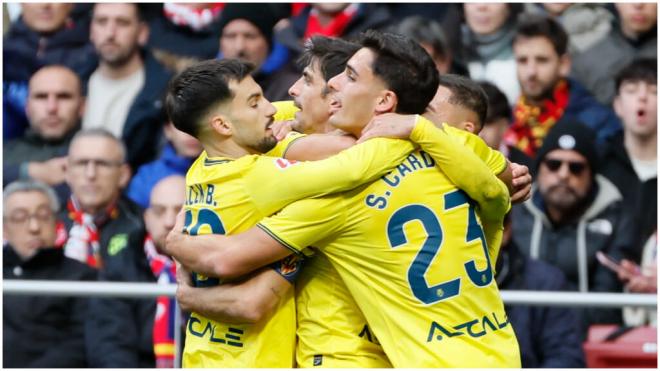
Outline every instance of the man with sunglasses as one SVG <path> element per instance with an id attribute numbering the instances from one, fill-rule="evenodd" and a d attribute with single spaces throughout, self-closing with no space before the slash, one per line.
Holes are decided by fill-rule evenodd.
<path id="1" fill-rule="evenodd" d="M 613 183 L 597 173 L 597 157 L 594 141 L 595 135 L 593 131 L 580 122 L 572 119 L 564 118 L 557 123 L 549 133 L 539 151 L 536 162 L 537 184 L 529 201 L 513 208 L 513 239 L 526 255 L 545 261 L 560 268 L 566 276 L 571 288 L 583 292 L 591 291 L 616 292 L 622 289 L 614 273 L 598 263 L 595 256 L 599 250 L 618 260 L 622 257 L 622 251 L 631 244 L 631 219 L 623 208 L 622 196 Z M 616 310 L 585 310 L 585 324 L 619 322 L 620 318 Z"/>

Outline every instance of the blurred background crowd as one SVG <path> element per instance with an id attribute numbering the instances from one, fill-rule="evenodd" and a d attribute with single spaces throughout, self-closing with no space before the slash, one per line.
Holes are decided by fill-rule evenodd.
<path id="1" fill-rule="evenodd" d="M 657 211 L 657 7 L 656 3 L 560 4 L 279 3 L 273 4 L 206 3 L 92 4 L 88 3 L 3 3 L 3 233 L 4 279 L 94 280 L 175 283 L 175 264 L 158 251 L 184 202 L 185 172 L 202 150 L 196 139 L 172 127 L 163 109 L 163 95 L 170 77 L 195 62 L 215 58 L 242 58 L 257 66 L 254 77 L 270 101 L 291 100 L 288 90 L 302 72 L 296 62 L 306 39 L 317 34 L 352 39 L 368 28 L 403 34 L 418 42 L 431 54 L 441 74 L 458 74 L 480 83 L 489 101 L 480 136 L 513 161 L 527 165 L 535 178 L 531 200 L 514 206 L 508 217 L 501 255 L 497 263 L 497 282 L 502 290 L 562 290 L 586 292 L 656 292 Z M 165 297 L 154 300 L 4 296 L 3 357 L 4 367 L 174 367 L 173 321 L 175 300 Z M 524 367 L 585 367 L 582 345 L 590 325 L 607 323 L 625 326 L 655 325 L 655 312 L 631 308 L 621 309 L 509 306 L 508 311 L 520 344 Z"/>

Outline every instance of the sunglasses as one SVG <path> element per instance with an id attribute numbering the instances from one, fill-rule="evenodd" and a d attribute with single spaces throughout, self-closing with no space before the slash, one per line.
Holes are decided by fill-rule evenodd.
<path id="1" fill-rule="evenodd" d="M 556 172 L 561 168 L 564 163 L 567 163 L 570 173 L 575 176 L 579 176 L 586 168 L 587 164 L 583 162 L 567 161 L 558 160 L 554 159 L 545 159 L 543 162 L 548 169 L 552 172 Z"/>

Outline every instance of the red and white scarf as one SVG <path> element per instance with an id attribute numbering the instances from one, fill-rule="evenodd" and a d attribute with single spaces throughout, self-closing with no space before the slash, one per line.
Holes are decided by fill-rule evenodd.
<path id="1" fill-rule="evenodd" d="M 174 333 L 175 328 L 176 302 L 174 298 L 165 296 L 157 297 L 157 307 L 153 329 L 153 342 L 157 368 L 174 368 L 174 356 L 175 346 Z M 167 284 L 176 283 L 176 265 L 170 257 L 159 253 L 150 235 L 145 238 L 144 245 L 144 250 L 154 277 L 156 277 L 158 284 Z"/>
<path id="2" fill-rule="evenodd" d="M 342 11 L 334 16 L 332 20 L 327 25 L 321 25 L 319 19 L 317 10 L 313 9 L 310 11 L 303 39 L 304 41 L 311 37 L 317 35 L 332 37 L 339 37 L 343 35 L 344 31 L 358 10 L 358 4 L 351 4 Z"/>
<path id="3" fill-rule="evenodd" d="M 177 26 L 186 26 L 195 31 L 200 31 L 207 28 L 212 23 L 220 16 L 221 12 L 224 7 L 225 3 L 219 3 L 209 4 L 209 6 L 201 9 L 197 9 L 185 4 L 171 3 L 165 3 L 163 7 L 163 12 L 164 16 Z"/>
<path id="4" fill-rule="evenodd" d="M 114 201 L 100 215 L 92 215 L 84 212 L 80 207 L 78 203 L 72 196 L 67 203 L 68 216 L 73 222 L 72 228 L 68 231 L 68 235 L 64 250 L 65 256 L 82 262 L 94 268 L 101 268 L 102 265 L 100 247 L 100 228 L 110 220 L 116 218 L 119 212 Z"/>

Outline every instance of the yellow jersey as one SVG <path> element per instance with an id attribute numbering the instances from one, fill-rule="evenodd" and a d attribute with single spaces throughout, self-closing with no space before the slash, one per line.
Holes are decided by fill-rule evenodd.
<path id="1" fill-rule="evenodd" d="M 474 203 L 437 168 L 433 157 L 423 151 L 416 151 L 394 170 L 377 181 L 340 195 L 300 201 L 288 206 L 277 215 L 259 222 L 259 226 L 295 252 L 303 252 L 307 245 L 317 247 L 337 271 L 363 314 L 394 367 L 520 367 L 520 356 L 516 338 L 509 323 L 494 278 L 493 265 L 499 246 L 488 246 L 488 241 L 500 242 L 502 228 L 491 228 L 493 236 L 485 236 Z M 488 164 L 490 174 L 480 174 L 485 178 L 503 170 L 507 163 L 502 155 L 489 149 L 476 136 L 444 126 L 445 132 L 464 137 L 464 142 Z M 476 177 L 469 159 L 463 158 L 454 164 L 473 177 L 469 180 L 480 186 L 488 186 Z M 357 316 L 347 321 L 353 325 L 344 332 L 354 337 L 363 321 Z M 416 127 L 413 135 L 422 135 Z M 310 287 L 310 303 L 314 292 Z"/>
<path id="2" fill-rule="evenodd" d="M 204 151 L 190 168 L 186 176 L 185 229 L 192 235 L 213 233 L 220 234 L 235 234 L 247 230 L 264 217 L 272 214 L 286 205 L 298 199 L 323 195 L 346 190 L 377 178 L 392 168 L 392 162 L 404 159 L 414 148 L 410 142 L 398 140 L 384 139 L 377 142 L 356 146 L 326 160 L 310 162 L 296 162 L 277 157 L 249 155 L 236 159 L 209 157 Z M 292 289 L 288 295 L 282 298 L 272 316 L 254 325 L 235 325 L 217 322 L 193 312 L 187 326 L 187 333 L 183 359 L 183 367 L 292 367 L 293 363 L 295 340 L 295 309 Z M 194 274 L 194 283 L 200 287 L 218 285 L 219 280 Z M 287 141 L 276 146 L 275 152 L 284 153 L 287 147 Z M 287 137 L 288 142 L 296 140 L 297 135 L 293 134 Z"/>

